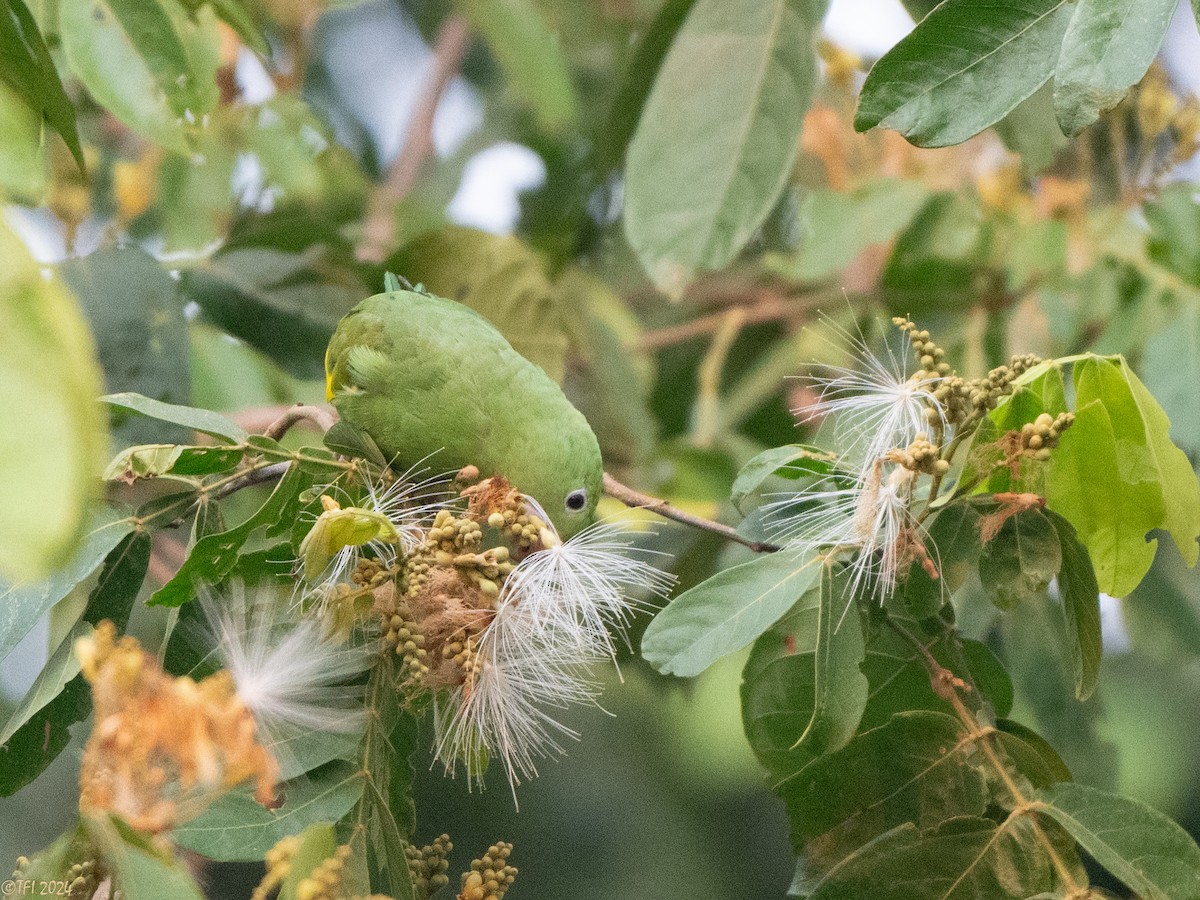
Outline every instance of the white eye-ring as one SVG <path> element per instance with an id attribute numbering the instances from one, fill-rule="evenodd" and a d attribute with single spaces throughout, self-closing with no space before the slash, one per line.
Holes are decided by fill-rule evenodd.
<path id="1" fill-rule="evenodd" d="M 572 511 L 580 511 L 584 509 L 587 503 L 587 494 L 586 490 L 581 488 L 571 492 L 565 499 L 565 509 Z"/>

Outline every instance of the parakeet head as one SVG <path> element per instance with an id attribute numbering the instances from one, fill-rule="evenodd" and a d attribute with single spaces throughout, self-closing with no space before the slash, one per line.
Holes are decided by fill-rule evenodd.
<path id="1" fill-rule="evenodd" d="M 560 537 L 565 541 L 595 521 L 595 514 L 602 488 L 602 465 L 598 448 L 591 448 L 585 444 L 577 448 L 571 447 L 571 454 L 560 470 L 550 473 L 552 477 L 529 484 L 513 481 L 522 492 L 536 500 L 553 524 Z"/>

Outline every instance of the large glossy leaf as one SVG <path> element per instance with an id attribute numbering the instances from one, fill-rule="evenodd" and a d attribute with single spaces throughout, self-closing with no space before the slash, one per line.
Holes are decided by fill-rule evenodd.
<path id="1" fill-rule="evenodd" d="M 571 79 L 569 63 L 561 46 L 533 0 L 454 0 L 487 43 L 519 97 L 533 108 L 540 124 L 547 129 L 557 130 L 569 123 L 577 114 L 578 102 Z"/>
<path id="2" fill-rule="evenodd" d="M 1057 821 L 1095 860 L 1145 900 L 1173 900 L 1200 895 L 1200 848 L 1184 830 L 1161 813 L 1140 801 L 1111 794 L 1078 784 L 1062 783 L 1039 793 L 1040 811 Z"/>
<path id="3" fill-rule="evenodd" d="M 100 103 L 133 130 L 167 148 L 187 153 L 186 131 L 214 108 L 219 98 L 215 77 L 219 59 L 215 18 L 206 6 L 192 19 L 177 0 L 63 0 L 59 5 L 59 23 L 63 47 L 70 67 Z"/>
<path id="4" fill-rule="evenodd" d="M 57 282 L 47 281 L 19 239 L 0 222 L 0 334 L 4 335 L 4 352 L 0 354 L 0 394 L 8 400 L 5 426 L 0 436 L 0 552 L 0 578 L 36 580 L 64 564 L 82 537 L 89 505 L 98 492 L 98 478 L 107 450 L 107 429 L 95 398 L 100 392 L 100 379 L 92 337 L 73 297 Z M 0 629 L 0 648 L 5 641 Z"/>
<path id="5" fill-rule="evenodd" d="M 1037 896 L 1049 896 L 1055 885 L 1054 870 L 1028 816 L 1014 817 L 1000 825 L 989 819 L 973 817 L 954 818 L 924 832 L 909 824 L 898 827 L 848 855 L 820 881 L 810 900 L 914 900 L 931 897 L 940 900 L 1008 900 L 1022 900 Z"/>
<path id="6" fill-rule="evenodd" d="M 813 40 L 828 4 L 822 0 L 697 0 L 678 32 L 658 74 L 628 151 L 625 188 L 625 231 L 631 245 L 658 288 L 678 296 L 699 269 L 724 267 L 745 245 L 776 203 L 795 157 L 804 112 L 811 101 L 817 71 Z"/>
<path id="7" fill-rule="evenodd" d="M 747 738 L 760 761 L 777 777 L 788 776 L 819 755 L 842 747 L 855 733 L 867 701 L 868 684 L 859 667 L 863 657 L 863 638 L 857 610 L 845 608 L 852 602 L 826 568 L 819 584 L 804 595 L 788 616 L 756 641 L 744 671 L 741 691 L 743 724 Z"/>
<path id="8" fill-rule="evenodd" d="M 1048 82 L 1019 104 L 1007 115 L 995 125 L 995 130 L 1008 149 L 1020 155 L 1023 169 L 1030 173 L 1040 172 L 1051 164 L 1060 150 L 1070 143 L 1061 130 L 1056 119 L 1054 109 L 1053 82 Z"/>
<path id="9" fill-rule="evenodd" d="M 387 268 L 415 284 L 419 282 L 435 294 L 464 303 L 493 323 L 520 354 L 541 367 L 558 382 L 563 380 L 568 339 L 560 298 L 555 295 L 540 258 L 527 246 L 514 237 L 500 236 L 469 228 L 449 227 L 424 234 L 403 247 L 387 261 Z"/>
<path id="10" fill-rule="evenodd" d="M 15 93 L 15 98 L 35 113 L 39 121 L 44 117 L 51 127 L 62 136 L 79 166 L 83 168 L 83 159 L 78 137 L 74 107 L 63 88 L 55 65 L 34 18 L 22 0 L 4 0 L 0 5 L 0 81 Z"/>
<path id="11" fill-rule="evenodd" d="M 86 257 L 67 260 L 59 269 L 62 278 L 79 299 L 93 328 L 108 393 L 135 392 L 169 404 L 186 404 L 190 398 L 190 380 L 188 328 L 177 283 L 151 256 L 136 248 L 101 249 Z M 186 443 L 190 437 L 186 430 L 113 410 L 114 442 L 119 446 L 153 442 Z"/>
<path id="12" fill-rule="evenodd" d="M 762 555 L 748 562 L 721 571 L 708 580 L 676 597 L 653 620 L 643 635 L 642 656 L 661 672 L 685 677 L 699 674 L 718 658 L 748 645 L 788 611 L 819 579 L 824 563 L 812 554 L 799 555 L 785 550 L 777 553 Z"/>
<path id="13" fill-rule="evenodd" d="M 278 809 L 267 809 L 260 805 L 246 792 L 238 791 L 225 795 L 199 817 L 174 831 L 173 838 L 182 846 L 215 860 L 261 860 L 267 851 L 281 838 L 301 832 L 314 823 L 339 820 L 357 802 L 363 791 L 365 778 L 356 765 L 345 761 L 337 761 L 283 785 L 284 801 Z"/>
<path id="14" fill-rule="evenodd" d="M 877 126 L 892 128 L 920 147 L 936 147 L 960 143 L 996 123 L 1042 86 L 1052 74 L 1074 4 L 1067 0 L 1016 0 L 999 4 L 987 0 L 947 0 L 926 16 L 914 30 L 875 64 L 863 86 L 854 125 L 861 132 Z"/>
<path id="15" fill-rule="evenodd" d="M 1054 102 L 1057 118 L 1064 132 L 1073 135 L 1095 122 L 1100 114 L 1119 103 L 1130 87 L 1141 79 L 1158 53 L 1178 2 L 1174 0 L 1076 0 L 1072 17 L 1064 37 L 1054 77 Z"/>

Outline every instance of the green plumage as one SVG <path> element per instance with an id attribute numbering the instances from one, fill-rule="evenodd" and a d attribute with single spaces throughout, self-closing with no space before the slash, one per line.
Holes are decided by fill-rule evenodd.
<path id="1" fill-rule="evenodd" d="M 339 323 L 325 356 L 329 397 L 344 420 L 368 434 L 398 469 L 422 462 L 436 471 L 454 471 L 466 465 L 477 465 L 482 476 L 500 475 L 541 504 L 564 540 L 592 522 L 601 490 L 602 465 L 598 441 L 587 422 L 544 371 L 518 354 L 496 328 L 465 305 L 419 292 L 398 290 L 367 298 Z"/>

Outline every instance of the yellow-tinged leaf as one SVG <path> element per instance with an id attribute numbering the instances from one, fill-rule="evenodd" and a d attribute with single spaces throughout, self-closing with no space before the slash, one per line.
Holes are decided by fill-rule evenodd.
<path id="1" fill-rule="evenodd" d="M 65 561 L 81 537 L 85 513 L 99 486 L 97 476 L 104 465 L 108 440 L 104 409 L 95 400 L 103 388 L 92 337 L 72 295 L 57 281 L 49 281 L 16 236 L 0 222 L 0 334 L 4 334 L 4 352 L 0 354 L 0 394 L 5 398 L 6 420 L 0 438 L 0 574 L 12 580 L 41 578 Z"/>

